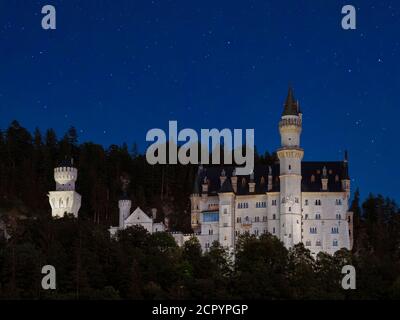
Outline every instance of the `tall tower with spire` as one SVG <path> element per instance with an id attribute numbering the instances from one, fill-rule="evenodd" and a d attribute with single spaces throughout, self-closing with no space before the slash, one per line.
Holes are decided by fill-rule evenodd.
<path id="1" fill-rule="evenodd" d="M 298 103 L 294 97 L 293 89 L 290 86 L 279 125 L 279 130 L 281 138 L 281 147 L 276 151 L 280 162 L 280 230 L 281 239 L 286 247 L 288 248 L 302 241 L 301 213 L 301 182 L 302 178 L 301 171 L 301 163 L 304 155 L 304 151 L 300 146 L 300 139 L 302 128 L 302 115 Z"/>

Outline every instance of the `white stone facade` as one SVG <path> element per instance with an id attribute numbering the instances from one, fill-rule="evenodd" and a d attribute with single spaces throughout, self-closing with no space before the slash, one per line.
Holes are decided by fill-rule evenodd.
<path id="1" fill-rule="evenodd" d="M 294 99 L 292 90 L 290 90 L 279 126 L 281 145 L 277 152 L 280 163 L 273 167 L 262 166 L 249 176 L 235 176 L 235 170 L 225 167 L 219 169 L 219 177 L 215 177 L 216 173 L 215 168 L 200 168 L 194 192 L 191 197 L 191 216 L 192 226 L 204 250 L 208 249 L 215 240 L 223 246 L 233 250 L 238 236 L 246 232 L 259 236 L 267 232 L 278 237 L 288 249 L 301 241 L 315 255 L 321 251 L 332 254 L 341 248 L 352 249 L 352 214 L 349 210 L 350 182 L 348 175 L 347 158 L 340 162 L 302 162 L 304 150 L 300 146 L 300 137 L 302 129 L 302 114 L 297 103 Z"/>
<path id="2" fill-rule="evenodd" d="M 53 217 L 62 217 L 66 214 L 73 214 L 77 219 L 81 203 L 81 198 L 80 194 L 75 191 L 75 185 L 77 178 L 78 174 L 78 170 L 73 167 L 73 159 L 71 162 L 67 162 L 58 167 L 54 169 L 54 177 L 56 184 L 56 191 L 50 191 L 48 195 Z"/>
<path id="3" fill-rule="evenodd" d="M 118 227 L 110 227 L 109 231 L 112 236 L 116 235 L 117 231 L 126 229 L 131 226 L 141 226 L 146 229 L 149 233 L 162 232 L 166 230 L 165 224 L 162 222 L 157 222 L 157 210 L 152 208 L 152 216 L 150 217 L 138 207 L 131 213 L 131 200 L 125 199 L 119 200 L 119 223 Z"/>

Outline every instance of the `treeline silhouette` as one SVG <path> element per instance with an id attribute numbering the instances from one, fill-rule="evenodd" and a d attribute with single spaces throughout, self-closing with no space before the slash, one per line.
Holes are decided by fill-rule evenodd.
<path id="1" fill-rule="evenodd" d="M 0 220 L 6 224 L 10 238 L 7 240 L 0 236 L 0 299 L 253 299 L 400 299 L 400 220 L 399 209 L 393 200 L 371 195 L 361 204 L 358 190 L 354 196 L 351 209 L 354 213 L 354 249 L 350 252 L 344 249 L 331 256 L 321 252 L 315 259 L 301 243 L 288 251 L 278 239 L 268 234 L 257 237 L 250 235 L 241 236 L 236 251 L 236 259 L 232 261 L 225 250 L 215 243 L 208 252 L 202 253 L 198 242 L 193 238 L 181 248 L 177 246 L 171 235 L 167 233 L 148 234 L 142 227 L 129 228 L 119 233 L 118 240 L 111 239 L 107 230 L 111 224 L 117 225 L 118 209 L 117 202 L 121 194 L 121 176 L 129 176 L 131 181 L 128 192 L 134 203 L 144 208 L 158 207 L 161 213 L 170 215 L 175 230 L 190 231 L 189 198 L 196 169 L 191 166 L 149 166 L 143 156 L 138 153 L 135 145 L 111 146 L 107 149 L 99 145 L 91 143 L 78 144 L 76 129 L 72 128 L 59 140 L 51 129 L 42 135 L 38 129 L 32 135 L 15 121 L 9 128 L 0 134 Z M 53 168 L 66 157 L 73 157 L 79 170 L 78 191 L 84 196 L 79 219 L 68 217 L 52 220 L 46 192 L 54 189 Z M 57 270 L 57 289 L 46 291 L 41 288 L 42 266 L 52 264 Z M 357 290 L 345 290 L 341 287 L 342 265 L 355 265 Z M 272 163 L 275 155 L 256 156 L 256 162 Z"/>

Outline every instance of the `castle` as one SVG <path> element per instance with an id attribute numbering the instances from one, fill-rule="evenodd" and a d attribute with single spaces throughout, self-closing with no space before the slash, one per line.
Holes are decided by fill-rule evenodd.
<path id="1" fill-rule="evenodd" d="M 353 241 L 353 214 L 349 211 L 350 183 L 347 152 L 343 161 L 335 161 L 309 162 L 303 161 L 304 150 L 300 146 L 300 138 L 302 130 L 302 114 L 291 87 L 288 93 L 279 125 L 282 146 L 276 151 L 280 162 L 270 166 L 256 166 L 253 172 L 247 176 L 237 176 L 233 167 L 221 167 L 199 168 L 191 200 L 191 224 L 203 248 L 207 250 L 214 241 L 218 241 L 221 245 L 232 250 L 239 235 L 247 232 L 258 236 L 267 232 L 279 238 L 287 249 L 301 242 L 315 255 L 321 251 L 332 254 L 341 248 L 351 249 Z"/>
<path id="2" fill-rule="evenodd" d="M 311 162 L 303 161 L 304 150 L 300 146 L 300 138 L 302 130 L 302 113 L 294 97 L 293 91 L 290 87 L 279 125 L 281 140 L 281 146 L 277 151 L 279 162 L 271 166 L 259 165 L 248 176 L 236 176 L 234 166 L 225 166 L 204 168 L 200 166 L 195 180 L 193 193 L 190 198 L 191 202 L 191 223 L 194 234 L 171 233 L 180 246 L 192 236 L 197 237 L 203 249 L 207 250 L 215 240 L 232 252 L 239 234 L 250 233 L 258 236 L 267 232 L 279 238 L 287 249 L 301 242 L 315 255 L 321 251 L 332 254 L 341 248 L 351 249 L 353 242 L 353 214 L 349 211 L 350 183 L 347 152 L 343 161 L 333 161 Z M 82 198 L 75 190 L 77 170 L 70 161 L 55 169 L 56 190 L 48 193 L 53 216 L 58 217 L 63 216 L 65 212 L 71 213 L 77 218 Z M 142 225 L 148 232 L 168 231 L 168 220 L 163 221 L 157 220 L 156 210 L 149 216 L 139 208 L 131 212 L 131 201 L 125 197 L 119 201 L 119 226 L 108 229 L 113 236 L 118 231 L 134 225 Z"/>

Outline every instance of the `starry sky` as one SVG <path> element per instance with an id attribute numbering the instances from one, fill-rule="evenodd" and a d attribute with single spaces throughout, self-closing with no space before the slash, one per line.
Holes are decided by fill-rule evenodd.
<path id="1" fill-rule="evenodd" d="M 91 141 L 105 145 L 137 142 L 142 153 L 146 148 L 145 134 L 152 128 L 167 129 L 169 120 L 178 120 L 178 129 L 193 128 L 199 132 L 200 128 L 254 128 L 256 146 L 260 152 L 273 151 L 279 146 L 278 124 L 289 83 L 293 86 L 303 112 L 302 146 L 305 150 L 305 160 L 342 160 L 345 148 L 349 150 L 350 171 L 353 189 L 359 187 L 363 198 L 371 191 L 400 200 L 399 134 L 400 72 L 400 1 L 349 0 L 345 1 L 293 0 L 270 1 L 262 0 L 245 1 L 99 0 L 49 0 L 43 1 L 1 0 L 0 8 L 0 128 L 5 129 L 14 118 L 31 131 L 38 126 L 42 131 L 52 126 L 60 137 L 71 126 L 77 127 L 80 142 Z M 55 5 L 57 12 L 57 29 L 48 31 L 41 29 L 41 7 L 47 4 Z M 342 30 L 342 6 L 352 3 L 357 9 L 357 30 Z"/>

